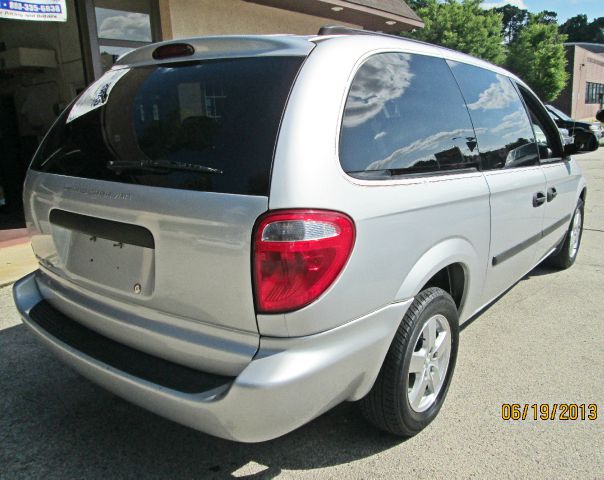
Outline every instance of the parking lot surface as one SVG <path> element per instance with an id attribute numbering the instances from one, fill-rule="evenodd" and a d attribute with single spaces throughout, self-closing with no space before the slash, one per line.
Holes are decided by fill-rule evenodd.
<path id="1" fill-rule="evenodd" d="M 583 243 L 575 267 L 561 273 L 537 267 L 502 298 L 463 329 L 457 366 L 447 401 L 437 419 L 420 435 L 405 441 L 376 431 L 361 418 L 353 404 L 342 404 L 316 420 L 282 438 L 260 444 L 238 444 L 213 438 L 163 419 L 126 402 L 83 379 L 50 355 L 22 325 L 13 306 L 10 288 L 0 288 L 0 478 L 94 479 L 153 478 L 195 479 L 216 478 L 397 478 L 604 478 L 604 147 L 597 152 L 578 157 L 589 182 Z M 503 403 L 535 404 L 598 403 L 597 421 L 524 420 L 504 421 L 501 417 Z"/>

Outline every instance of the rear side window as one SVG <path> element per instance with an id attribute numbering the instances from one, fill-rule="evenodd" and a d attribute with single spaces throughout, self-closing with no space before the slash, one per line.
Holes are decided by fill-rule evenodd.
<path id="1" fill-rule="evenodd" d="M 87 90 L 71 109 L 63 113 L 41 146 L 30 167 L 35 170 L 78 177 L 171 188 L 253 195 L 268 195 L 272 159 L 280 122 L 290 89 L 304 58 L 298 57 L 261 57 L 253 58 L 178 63 L 111 71 Z"/>
<path id="2" fill-rule="evenodd" d="M 479 158 L 471 122 L 462 96 L 449 68 L 443 59 L 420 55 L 399 53 L 384 53 L 372 56 L 363 64 L 354 77 L 345 106 L 340 141 L 340 160 L 342 167 L 348 174 L 359 178 L 374 179 L 386 178 L 397 175 L 436 173 L 478 167 Z"/>
<path id="3" fill-rule="evenodd" d="M 530 166 L 539 164 L 538 149 L 526 110 L 517 92 L 509 78 L 485 69 L 457 62 L 449 61 L 453 73 L 459 84 L 466 101 L 476 133 L 479 149 L 482 159 L 482 167 L 486 170 Z"/>

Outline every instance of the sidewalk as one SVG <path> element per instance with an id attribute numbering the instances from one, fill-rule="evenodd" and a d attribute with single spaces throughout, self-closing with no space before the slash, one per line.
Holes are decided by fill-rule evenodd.
<path id="1" fill-rule="evenodd" d="M 27 233 L 27 229 L 14 229 L 0 231 L 0 288 L 11 284 L 20 278 L 37 269 L 37 261 L 32 251 L 30 243 L 30 239 Z"/>

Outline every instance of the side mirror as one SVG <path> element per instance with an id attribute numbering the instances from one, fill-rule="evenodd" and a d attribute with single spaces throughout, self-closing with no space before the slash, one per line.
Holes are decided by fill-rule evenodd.
<path id="1" fill-rule="evenodd" d="M 564 154 L 567 156 L 575 154 L 582 153 L 591 152 L 597 150 L 599 146 L 599 142 L 594 133 L 586 131 L 574 131 L 574 142 L 570 144 L 564 146 Z"/>
<path id="2" fill-rule="evenodd" d="M 553 154 L 552 150 L 547 146 L 547 144 L 542 143 L 538 143 L 539 156 L 541 160 L 552 158 Z"/>
<path id="3" fill-rule="evenodd" d="M 604 123 L 604 109 L 600 110 L 596 113 L 596 119 L 601 122 Z"/>
<path id="4" fill-rule="evenodd" d="M 566 144 L 563 149 L 564 155 L 567 158 L 580 152 L 576 143 L 569 143 L 571 144 Z"/>

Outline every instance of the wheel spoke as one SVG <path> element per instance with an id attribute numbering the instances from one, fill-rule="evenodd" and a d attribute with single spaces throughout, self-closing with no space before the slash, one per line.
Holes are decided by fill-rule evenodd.
<path id="1" fill-rule="evenodd" d="M 417 410 L 425 393 L 428 380 L 427 376 L 423 376 L 417 378 L 414 386 L 412 390 L 409 395 L 410 403 L 413 409 Z"/>
<path id="2" fill-rule="evenodd" d="M 433 365 L 433 366 L 429 373 L 429 383 L 430 389 L 432 393 L 437 393 L 437 390 L 440 384 L 441 378 L 441 374 L 440 369 L 437 365 Z"/>
<path id="3" fill-rule="evenodd" d="M 412 354 L 409 369 L 409 373 L 414 373 L 419 374 L 423 373 L 425 365 L 427 349 L 421 349 L 420 351 L 414 352 Z"/>
<path id="4" fill-rule="evenodd" d="M 578 250 L 579 246 L 580 237 L 581 231 L 582 218 L 580 210 L 577 210 L 574 215 L 571 225 L 570 233 L 569 246 L 569 257 L 574 258 Z"/>
<path id="5" fill-rule="evenodd" d="M 425 328 L 424 333 L 426 341 L 426 347 L 428 351 L 433 351 L 435 346 L 436 338 L 436 330 L 437 326 L 436 324 L 436 320 L 430 319 L 427 324 Z"/>
<path id="6" fill-rule="evenodd" d="M 439 357 L 441 357 L 445 352 L 446 354 L 447 347 L 449 343 L 448 335 L 446 331 L 441 331 L 443 332 L 440 332 L 436 340 L 435 348 L 434 349 L 434 353 Z"/>

